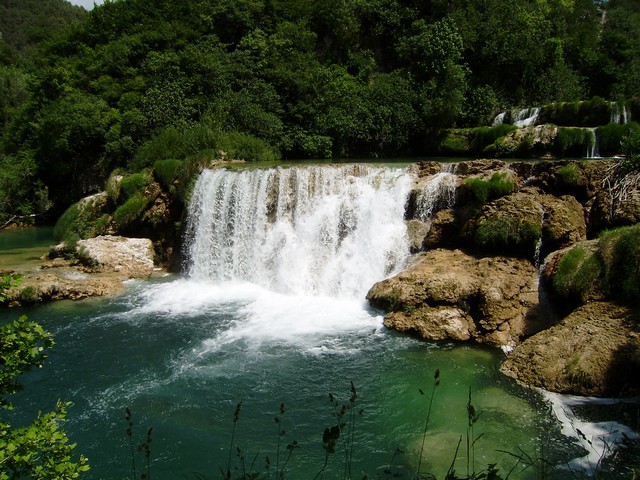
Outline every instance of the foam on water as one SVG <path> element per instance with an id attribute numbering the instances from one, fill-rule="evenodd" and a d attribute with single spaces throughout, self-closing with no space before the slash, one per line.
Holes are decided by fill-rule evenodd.
<path id="1" fill-rule="evenodd" d="M 568 467 L 572 470 L 584 471 L 590 474 L 596 473 L 599 466 L 603 460 L 614 453 L 624 438 L 638 439 L 639 435 L 627 426 L 614 421 L 596 422 L 583 419 L 574 412 L 574 408 L 585 405 L 613 405 L 621 401 L 617 399 L 597 398 L 564 395 L 543 391 L 543 395 L 550 404 L 556 417 L 562 425 L 562 434 L 573 439 L 575 443 L 583 448 L 587 452 L 584 456 L 575 458 L 569 462 Z"/>

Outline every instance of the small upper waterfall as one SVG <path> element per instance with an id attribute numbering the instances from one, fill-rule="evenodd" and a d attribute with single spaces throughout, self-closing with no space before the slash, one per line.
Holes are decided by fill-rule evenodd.
<path id="1" fill-rule="evenodd" d="M 492 126 L 496 126 L 505 123 L 509 123 L 518 127 L 521 128 L 537 125 L 536 124 L 540 115 L 541 108 L 537 107 L 532 108 L 514 109 L 509 112 L 509 116 L 507 116 L 507 112 L 502 112 L 495 117 L 492 122 Z"/>
<path id="2" fill-rule="evenodd" d="M 610 123 L 617 124 L 624 124 L 628 123 L 629 119 L 629 115 L 628 110 L 626 105 L 621 105 L 617 102 L 611 102 L 610 105 L 611 114 L 610 115 Z"/>
<path id="3" fill-rule="evenodd" d="M 232 171 L 223 169 L 203 171 L 196 184 L 188 210 L 185 249 L 188 276 L 199 280 L 251 282 L 286 294 L 303 295 L 362 296 L 373 283 L 399 270 L 408 255 L 404 209 L 411 185 L 411 178 L 403 169 L 381 168 L 364 165 L 313 166 Z"/>
<path id="4" fill-rule="evenodd" d="M 516 126 L 521 128 L 530 126 L 535 125 L 538 119 L 540 111 L 540 108 L 537 107 L 533 108 L 529 108 L 517 110 L 514 110 L 512 114 L 513 118 L 513 124 Z"/>

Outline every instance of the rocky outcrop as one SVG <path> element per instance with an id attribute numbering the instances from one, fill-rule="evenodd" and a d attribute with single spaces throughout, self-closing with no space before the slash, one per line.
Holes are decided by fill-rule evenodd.
<path id="1" fill-rule="evenodd" d="M 44 262 L 39 270 L 23 273 L 23 281 L 19 286 L 11 289 L 6 295 L 10 304 L 17 305 L 51 300 L 68 299 L 76 300 L 88 297 L 110 295 L 120 292 L 123 288 L 123 280 L 148 278 L 154 272 L 154 250 L 150 239 L 130 238 L 114 236 L 102 236 L 90 239 L 78 241 L 74 254 L 70 255 L 68 250 L 61 245 L 52 250 L 52 258 Z"/>
<path id="2" fill-rule="evenodd" d="M 638 311 L 607 302 L 593 302 L 581 306 L 558 324 L 527 339 L 510 354 L 501 367 L 501 371 L 523 383 L 561 393 L 616 396 L 623 395 L 636 395 L 640 393 L 640 317 Z"/>
<path id="3" fill-rule="evenodd" d="M 521 338 L 541 328 L 535 316 L 538 307 L 537 276 L 535 267 L 527 260 L 505 257 L 476 257 L 457 250 L 437 249 L 420 254 L 408 269 L 394 277 L 375 284 L 366 297 L 372 305 L 388 312 L 384 320 L 385 326 L 430 340 L 473 340 L 490 345 L 512 347 L 519 343 Z"/>
<path id="4" fill-rule="evenodd" d="M 154 252 L 151 240 L 143 238 L 127 238 L 119 236 L 101 236 L 78 241 L 77 249 L 84 261 L 93 272 L 100 273 L 116 273 L 124 279 L 135 278 L 146 278 L 150 276 L 154 267 Z"/>

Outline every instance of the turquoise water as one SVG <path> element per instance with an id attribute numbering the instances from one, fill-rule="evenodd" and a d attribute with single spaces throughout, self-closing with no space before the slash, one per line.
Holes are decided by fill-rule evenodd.
<path id="1" fill-rule="evenodd" d="M 482 436 L 476 445 L 476 470 L 497 462 L 505 472 L 516 463 L 507 452 L 535 452 L 539 438 L 559 446 L 558 460 L 568 460 L 574 453 L 538 397 L 498 373 L 500 352 L 478 347 L 423 342 L 389 332 L 380 326 L 381 316 L 354 302 L 281 296 L 252 285 L 217 286 L 168 277 L 162 281 L 132 283 L 125 294 L 113 299 L 55 303 L 26 311 L 30 318 L 41 322 L 57 339 L 44 368 L 25 377 L 26 390 L 17 397 L 21 418 L 28 419 L 38 411 L 52 409 L 57 398 L 73 402 L 65 428 L 81 453 L 88 455 L 92 468 L 88 478 L 103 479 L 130 478 L 132 469 L 124 413 L 126 407 L 133 413 L 135 443 L 143 442 L 148 426 L 152 426 L 151 472 L 154 479 L 189 478 L 193 472 L 219 479 L 219 468 L 227 469 L 235 405 L 243 401 L 236 432 L 231 466 L 240 466 L 234 447 L 240 445 L 249 465 L 256 456 L 254 469 L 264 471 L 265 455 L 275 466 L 279 433 L 274 419 L 284 401 L 281 459 L 287 444 L 295 440 L 299 443 L 285 469 L 288 478 L 314 478 L 324 463 L 322 430 L 337 423 L 328 395 L 332 392 L 341 403 L 349 404 L 351 380 L 357 391 L 355 424 L 352 469 L 355 479 L 362 472 L 373 478 L 392 460 L 400 471 L 415 473 L 435 370 L 439 368 L 441 385 L 436 387 L 421 469 L 443 477 L 453 459 L 458 441 L 466 433 L 468 392 L 471 388 L 473 406 L 482 412 L 473 433 Z M 325 478 L 341 478 L 345 463 L 341 448 L 331 457 Z M 264 327 L 254 323 L 258 311 L 277 316 Z M 465 472 L 467 463 L 464 442 L 456 463 L 457 471 Z M 305 328 L 289 328 L 294 317 L 305 322 Z M 145 457 L 136 453 L 139 470 Z M 350 325 L 341 324 L 348 316 L 354 319 Z M 18 312 L 2 312 L 6 319 Z M 510 478 L 528 478 L 526 472 Z"/>

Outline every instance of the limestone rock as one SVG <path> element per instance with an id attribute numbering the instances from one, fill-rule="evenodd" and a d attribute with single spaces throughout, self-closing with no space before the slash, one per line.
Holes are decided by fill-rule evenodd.
<path id="1" fill-rule="evenodd" d="M 435 249 L 420 254 L 413 265 L 394 277 L 375 284 L 366 297 L 373 306 L 387 311 L 385 326 L 401 331 L 410 332 L 428 340 L 472 340 L 498 346 L 513 346 L 519 343 L 520 338 L 537 330 L 539 326 L 535 317 L 538 305 L 537 292 L 537 273 L 535 267 L 527 260 L 504 257 L 475 257 L 458 250 Z"/>
<path id="2" fill-rule="evenodd" d="M 471 241 L 483 248 L 495 251 L 513 253 L 533 259 L 540 241 L 543 255 L 551 251 L 568 246 L 578 241 L 586 239 L 586 226 L 583 207 L 571 196 L 557 197 L 540 193 L 537 189 L 526 188 L 519 192 L 499 198 L 483 206 L 479 213 L 469 219 L 463 228 L 463 235 Z"/>
<path id="3" fill-rule="evenodd" d="M 105 272 L 116 273 L 125 278 L 146 278 L 150 276 L 154 267 L 154 252 L 151 240 L 143 238 L 128 238 L 117 236 L 102 236 L 78 241 L 78 250 L 81 254 L 91 265 L 91 270 L 95 272 Z"/>
<path id="4" fill-rule="evenodd" d="M 558 324 L 527 339 L 510 354 L 501 367 L 502 372 L 528 385 L 540 387 L 555 392 L 585 395 L 637 395 L 640 391 L 640 318 L 637 311 L 608 302 L 593 302 L 580 307 Z"/>

